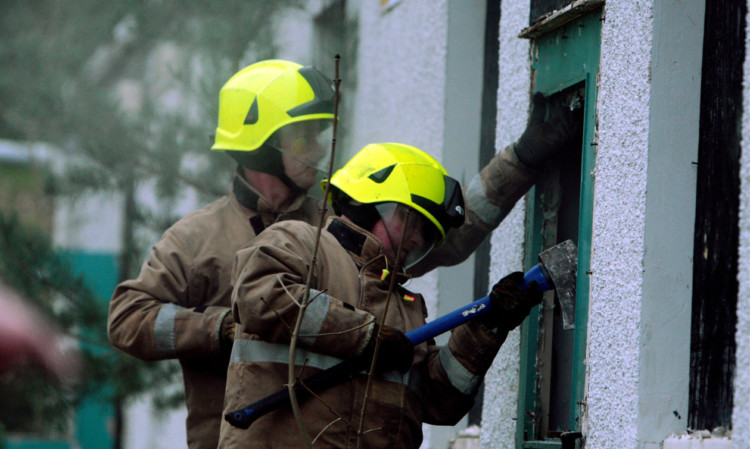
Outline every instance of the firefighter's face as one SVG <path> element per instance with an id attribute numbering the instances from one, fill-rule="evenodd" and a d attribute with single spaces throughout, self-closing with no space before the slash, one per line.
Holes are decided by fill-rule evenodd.
<path id="1" fill-rule="evenodd" d="M 423 258 L 434 246 L 437 241 L 438 231 L 422 214 L 411 208 L 397 203 L 384 203 L 376 206 L 382 218 L 377 221 L 373 227 L 372 233 L 383 243 L 384 252 L 390 263 L 407 268 L 413 265 Z M 401 251 L 397 261 L 399 242 L 401 246 Z"/>
<path id="2" fill-rule="evenodd" d="M 328 161 L 326 147 L 326 138 L 330 142 L 328 130 L 330 130 L 330 121 L 313 120 L 290 124 L 280 130 L 279 135 L 279 148 L 282 152 L 282 159 L 287 176 L 298 186 L 304 189 L 308 189 L 316 183 L 316 175 L 327 171 L 326 165 Z"/>

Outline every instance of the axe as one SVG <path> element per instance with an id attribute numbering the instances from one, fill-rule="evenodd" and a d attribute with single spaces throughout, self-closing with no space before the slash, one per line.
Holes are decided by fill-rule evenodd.
<path id="1" fill-rule="evenodd" d="M 574 328 L 576 275 L 577 267 L 577 254 L 575 244 L 568 240 L 539 253 L 539 263 L 526 273 L 521 287 L 526 288 L 532 280 L 538 283 L 542 291 L 555 290 L 560 302 L 565 330 Z M 438 318 L 405 334 L 415 346 L 482 315 L 491 310 L 491 302 L 488 295 Z M 310 396 L 310 391 L 319 392 L 324 390 L 352 377 L 363 369 L 357 360 L 350 359 L 310 376 L 294 386 L 295 392 L 300 399 Z M 275 393 L 242 408 L 226 413 L 224 419 L 235 427 L 246 429 L 257 419 L 272 411 L 289 404 L 289 390 L 285 388 Z"/>

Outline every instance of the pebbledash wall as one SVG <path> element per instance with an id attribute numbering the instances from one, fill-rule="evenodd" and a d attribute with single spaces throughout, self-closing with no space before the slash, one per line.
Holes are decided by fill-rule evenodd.
<path id="1" fill-rule="evenodd" d="M 652 95 L 660 67 L 651 65 L 660 55 L 654 45 L 654 23 L 664 11 L 654 10 L 654 2 L 606 2 L 602 32 L 598 109 L 598 142 L 596 158 L 591 288 L 587 344 L 587 376 L 586 413 L 583 424 L 587 448 L 633 448 L 658 447 L 672 428 L 656 434 L 645 429 L 653 425 L 644 418 L 655 411 L 641 406 L 646 401 L 647 385 L 665 385 L 664 374 L 675 384 L 666 386 L 657 397 L 666 403 L 649 405 L 686 412 L 690 315 L 683 304 L 673 308 L 674 320 L 661 328 L 645 317 L 643 300 L 651 274 L 647 272 L 646 243 L 660 245 L 659 241 L 650 237 L 649 232 L 664 232 L 670 224 L 661 222 L 649 228 L 647 188 L 665 188 L 649 185 L 653 168 L 649 166 L 650 132 L 664 125 L 657 122 L 668 118 L 651 115 L 656 101 Z M 493 398 L 485 403 L 481 441 L 484 448 L 512 448 L 514 442 L 518 376 L 518 346 L 515 334 L 497 359 L 487 380 L 487 394 Z M 524 112 L 528 89 L 528 44 L 517 39 L 518 32 L 528 25 L 529 1 L 503 0 L 501 26 L 499 98 L 516 98 L 511 107 Z M 520 243 L 523 212 L 521 203 L 493 237 L 493 277 L 521 266 L 522 249 Z M 662 220 L 674 212 L 691 224 L 691 175 L 682 173 L 674 183 L 683 211 L 661 211 L 657 219 Z M 657 356 L 673 338 L 662 340 L 646 335 L 646 331 L 667 334 L 680 333 L 684 345 L 667 347 L 675 353 L 665 360 L 669 374 L 656 372 L 656 367 L 643 365 Z M 690 154 L 680 155 L 689 168 L 697 152 L 697 131 L 686 144 Z M 689 284 L 689 251 L 680 251 L 679 267 Z M 498 144 L 508 143 L 514 134 L 503 129 L 504 120 L 499 119 Z M 680 229 L 682 241 L 676 243 L 692 250 L 691 229 Z M 699 86 L 700 58 L 699 53 L 692 69 L 694 88 Z M 691 133 L 698 125 L 697 116 L 683 118 L 689 125 L 678 128 Z M 505 90 L 511 80 L 525 80 L 527 85 Z M 662 306 L 679 301 L 675 295 L 666 295 Z M 693 93 L 692 110 L 697 111 L 699 95 Z M 661 250 L 674 251 L 670 248 L 649 248 L 649 255 Z M 502 71 L 503 62 L 515 68 Z M 692 17 L 696 24 L 702 24 L 702 17 Z M 676 101 L 672 98 L 658 101 Z"/>
<path id="2" fill-rule="evenodd" d="M 668 440 L 676 447 L 687 447 L 669 436 L 686 432 L 689 381 L 690 299 L 695 198 L 695 168 L 692 162 L 697 160 L 703 14 L 703 1 L 607 2 L 604 6 L 598 104 L 598 143 L 596 156 L 594 210 L 586 367 L 586 412 L 582 424 L 587 448 L 662 448 Z M 732 441 L 696 442 L 694 447 L 750 448 L 750 329 L 750 229 L 749 146 L 742 137 L 740 246 L 736 373 Z M 529 44 L 516 36 L 528 24 L 529 0 L 502 0 L 500 30 L 500 65 L 497 148 L 511 142 L 523 125 L 515 119 L 526 110 L 529 87 Z M 481 448 L 513 448 L 518 385 L 518 332 L 509 337 L 486 380 L 485 401 L 481 439 Z M 522 266 L 524 206 L 520 203 L 492 237 L 492 279 Z M 744 81 L 744 109 L 749 109 L 750 85 Z M 742 119 L 742 135 L 750 135 L 749 117 Z M 750 67 L 745 61 L 745 78 Z"/>
<path id="3" fill-rule="evenodd" d="M 518 38 L 518 33 L 529 25 L 529 1 L 506 1 L 501 2 L 499 41 L 498 102 L 496 148 L 503 148 L 514 141 L 524 130 L 529 103 L 530 75 L 529 41 Z M 484 402 L 480 440 L 483 448 L 514 448 L 520 371 L 520 333 L 515 329 L 508 336 L 485 379 Z M 500 279 L 504 274 L 523 269 L 525 212 L 523 201 L 519 201 L 515 208 L 503 221 L 491 237 L 490 279 Z"/>

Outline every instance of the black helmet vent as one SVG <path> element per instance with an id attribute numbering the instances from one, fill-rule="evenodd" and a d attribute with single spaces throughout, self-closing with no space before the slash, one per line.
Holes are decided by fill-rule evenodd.
<path id="1" fill-rule="evenodd" d="M 394 168 L 395 168 L 396 164 L 393 164 L 369 175 L 369 179 L 379 184 L 385 181 L 390 175 Z"/>
<path id="2" fill-rule="evenodd" d="M 253 101 L 250 107 L 244 122 L 245 125 L 252 125 L 257 123 L 259 116 L 258 112 L 257 95 Z"/>

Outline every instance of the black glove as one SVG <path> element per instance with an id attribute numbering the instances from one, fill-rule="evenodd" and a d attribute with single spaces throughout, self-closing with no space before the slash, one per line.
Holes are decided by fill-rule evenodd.
<path id="1" fill-rule="evenodd" d="M 536 281 L 530 282 L 526 290 L 521 288 L 525 275 L 521 272 L 514 272 L 505 277 L 493 286 L 489 295 L 492 307 L 490 311 L 478 318 L 488 329 L 503 329 L 509 331 L 520 325 L 528 315 L 532 307 L 542 303 L 542 293 L 541 289 Z"/>
<path id="2" fill-rule="evenodd" d="M 531 169 L 538 169 L 549 159 L 563 150 L 577 136 L 581 134 L 582 130 L 583 108 L 571 111 L 570 107 L 560 104 L 552 104 L 549 120 L 545 122 L 546 102 L 544 95 L 539 92 L 534 95 L 532 109 L 526 129 L 516 143 L 514 149 L 519 160 L 523 165 Z"/>
<path id="3" fill-rule="evenodd" d="M 376 367 L 376 371 L 381 373 L 391 371 L 396 369 L 403 373 L 410 369 L 413 361 L 414 351 L 414 346 L 405 334 L 398 329 L 388 326 L 383 326 L 381 332 L 380 327 L 376 322 L 371 339 L 360 357 L 363 363 L 369 368 L 374 354 L 378 332 L 380 332 L 380 344 Z"/>

